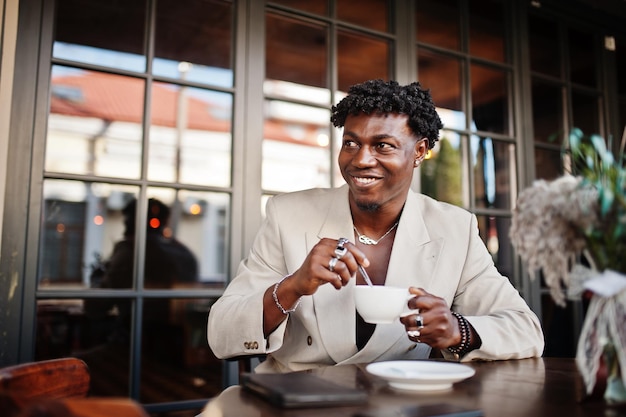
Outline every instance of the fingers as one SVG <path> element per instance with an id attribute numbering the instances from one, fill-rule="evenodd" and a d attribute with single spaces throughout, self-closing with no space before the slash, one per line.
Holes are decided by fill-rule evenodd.
<path id="1" fill-rule="evenodd" d="M 367 266 L 369 265 L 369 261 L 363 252 L 360 251 L 355 245 L 345 238 L 341 238 L 335 241 L 334 242 L 331 238 L 329 244 L 336 244 L 331 255 L 332 257 L 329 261 L 328 269 L 332 272 L 337 274 L 337 277 L 341 284 L 341 286 L 345 286 L 349 282 L 350 278 L 354 276 L 360 264 Z"/>
<path id="2" fill-rule="evenodd" d="M 359 263 L 365 266 L 369 266 L 369 261 L 363 252 L 360 251 L 355 245 L 345 238 L 336 239 L 324 238 L 319 241 L 313 248 L 305 260 L 297 275 L 299 282 L 299 288 L 302 288 L 303 294 L 312 294 L 321 285 L 328 283 L 339 289 L 346 285 L 350 279 L 356 273 Z"/>
<path id="3" fill-rule="evenodd" d="M 417 310 L 413 313 L 400 318 L 400 320 L 405 327 L 407 333 L 407 337 L 414 342 L 424 343 L 436 348 L 444 348 L 450 345 L 450 340 L 454 338 L 456 324 L 447 302 L 443 299 L 427 292 L 421 288 L 411 287 L 408 291 L 416 296 L 409 300 L 408 305 L 412 310 Z"/>

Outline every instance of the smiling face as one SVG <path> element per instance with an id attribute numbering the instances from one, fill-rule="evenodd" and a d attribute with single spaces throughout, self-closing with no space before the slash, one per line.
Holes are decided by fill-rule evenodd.
<path id="1" fill-rule="evenodd" d="M 350 189 L 350 202 L 360 210 L 369 211 L 389 210 L 398 212 L 404 204 L 411 182 L 414 168 L 422 161 L 428 149 L 428 140 L 418 138 L 411 132 L 407 124 L 408 116 L 401 114 L 375 114 L 369 115 L 361 113 L 357 115 L 350 115 L 346 118 L 343 134 L 343 142 L 338 161 L 341 172 Z"/>

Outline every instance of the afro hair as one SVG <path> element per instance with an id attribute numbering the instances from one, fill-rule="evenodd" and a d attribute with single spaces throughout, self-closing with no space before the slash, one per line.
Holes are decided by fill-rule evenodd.
<path id="1" fill-rule="evenodd" d="M 443 125 L 437 113 L 429 91 L 422 88 L 419 82 L 414 82 L 403 87 L 396 81 L 385 81 L 378 79 L 364 82 L 350 87 L 347 96 L 340 101 L 337 105 L 332 107 L 331 116 L 331 121 L 335 127 L 343 127 L 348 116 L 362 113 L 367 114 L 377 113 L 382 114 L 391 113 L 406 114 L 408 118 L 408 126 L 415 135 L 420 138 L 424 137 L 428 139 L 428 148 L 432 149 L 439 138 L 439 131 Z"/>

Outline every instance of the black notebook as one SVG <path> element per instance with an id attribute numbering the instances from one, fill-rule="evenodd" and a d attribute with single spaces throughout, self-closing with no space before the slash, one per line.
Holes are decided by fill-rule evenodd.
<path id="1" fill-rule="evenodd" d="M 367 403 L 367 393 L 363 390 L 342 386 L 309 373 L 262 374 L 244 373 L 240 377 L 240 382 L 244 389 L 248 390 L 264 398 L 274 405 L 284 408 L 327 407 L 332 406 L 357 405 Z"/>

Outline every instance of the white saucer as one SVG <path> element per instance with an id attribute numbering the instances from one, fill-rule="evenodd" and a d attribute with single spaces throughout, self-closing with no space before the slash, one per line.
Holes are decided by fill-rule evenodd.
<path id="1" fill-rule="evenodd" d="M 372 363 L 366 366 L 366 371 L 387 381 L 392 388 L 401 390 L 418 391 L 424 391 L 447 390 L 452 388 L 452 384 L 468 378 L 475 374 L 475 370 L 467 365 L 449 362 L 429 361 L 389 361 Z"/>

